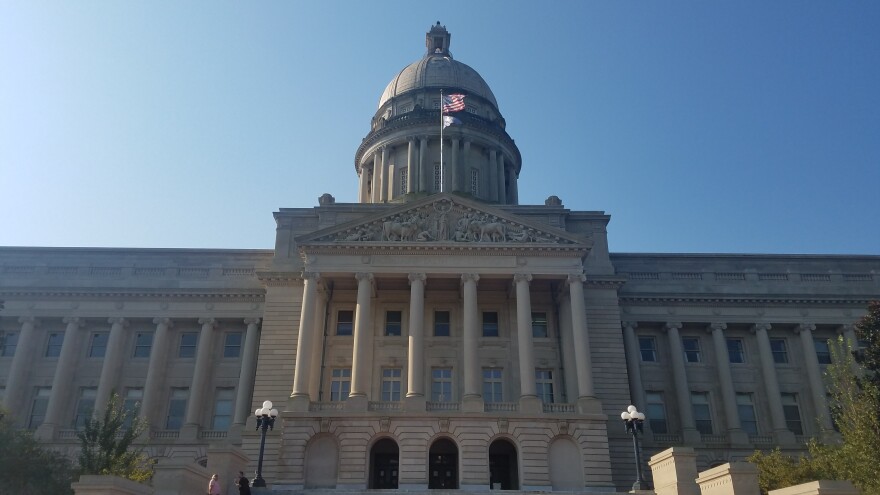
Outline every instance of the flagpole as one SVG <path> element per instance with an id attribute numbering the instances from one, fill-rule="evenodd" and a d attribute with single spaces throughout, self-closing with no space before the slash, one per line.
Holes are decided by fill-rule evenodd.
<path id="1" fill-rule="evenodd" d="M 440 155 L 440 192 L 443 192 L 444 187 L 444 174 L 443 151 L 444 146 L 443 139 L 443 130 L 444 126 L 443 115 L 443 93 L 441 88 L 440 90 Z"/>

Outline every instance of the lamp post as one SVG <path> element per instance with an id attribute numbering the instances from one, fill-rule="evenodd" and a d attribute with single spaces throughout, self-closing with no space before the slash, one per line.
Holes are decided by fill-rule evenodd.
<path id="1" fill-rule="evenodd" d="M 256 429 L 261 431 L 261 439 L 256 476 L 253 482 L 253 487 L 266 487 L 266 483 L 262 476 L 262 471 L 263 459 L 266 436 L 267 429 L 273 429 L 275 420 L 278 415 L 278 410 L 273 408 L 273 403 L 267 400 L 263 402 L 262 407 L 255 410 L 256 422 Z"/>
<path id="2" fill-rule="evenodd" d="M 644 413 L 638 411 L 634 405 L 629 405 L 627 411 L 621 412 L 621 418 L 625 424 L 626 432 L 632 434 L 633 438 L 634 456 L 635 454 L 637 481 L 632 485 L 632 490 L 646 490 L 650 489 L 648 483 L 643 480 L 641 467 L 642 463 L 641 458 L 641 453 L 638 438 L 638 434 L 643 432 L 643 424 L 646 417 Z"/>

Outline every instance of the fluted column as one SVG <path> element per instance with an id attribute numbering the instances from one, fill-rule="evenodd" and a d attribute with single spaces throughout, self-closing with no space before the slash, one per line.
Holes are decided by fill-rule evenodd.
<path id="1" fill-rule="evenodd" d="M 155 423 L 160 415 L 155 411 L 160 395 L 159 387 L 163 383 L 166 370 L 168 339 L 169 329 L 173 327 L 173 322 L 170 318 L 158 317 L 153 320 L 156 327 L 153 338 L 147 374 L 144 387 L 144 393 L 141 405 L 140 416 L 148 421 L 149 427 L 156 427 Z"/>
<path id="2" fill-rule="evenodd" d="M 583 286 L 586 277 L 582 274 L 574 274 L 567 277 L 571 307 L 573 338 L 575 349 L 575 355 L 578 383 L 578 392 L 579 398 L 595 398 L 592 373 L 592 361 L 586 315 Z"/>
<path id="3" fill-rule="evenodd" d="M 236 394 L 236 400 L 233 424 L 244 425 L 251 413 L 251 400 L 252 388 L 254 383 L 258 352 L 260 333 L 260 318 L 248 318 L 243 321 L 247 325 L 238 384 Z"/>
<path id="4" fill-rule="evenodd" d="M 407 160 L 408 179 L 407 192 L 411 193 L 415 192 L 417 188 L 419 174 L 416 159 L 416 155 L 415 138 L 411 136 L 407 138 L 408 145 Z"/>
<path id="5" fill-rule="evenodd" d="M 24 316 L 17 321 L 21 324 L 16 350 L 14 354 L 6 384 L 6 389 L 3 404 L 8 411 L 18 411 L 23 410 L 24 404 L 23 396 L 25 391 L 27 372 L 36 357 L 36 350 L 38 343 L 35 327 L 39 325 L 39 320 L 30 316 Z"/>
<path id="6" fill-rule="evenodd" d="M 325 327 L 327 312 L 328 297 L 326 292 L 319 290 L 315 300 L 315 313 L 314 336 L 312 340 L 311 365 L 309 373 L 310 377 L 309 382 L 309 397 L 317 401 L 320 397 L 321 383 L 322 354 L 324 349 Z"/>
<path id="7" fill-rule="evenodd" d="M 68 317 L 63 320 L 66 325 L 61 351 L 57 363 L 52 384 L 52 392 L 49 399 L 43 424 L 39 427 L 36 433 L 37 438 L 43 440 L 51 440 L 54 436 L 55 429 L 60 425 L 64 408 L 67 404 L 70 393 L 69 387 L 75 374 L 76 361 L 80 346 L 80 329 L 86 323 L 78 317 Z"/>
<path id="8" fill-rule="evenodd" d="M 359 178 L 358 203 L 366 203 L 367 189 L 367 171 L 365 166 L 361 165 L 359 168 Z"/>
<path id="9" fill-rule="evenodd" d="M 381 151 L 381 163 L 382 185 L 382 202 L 386 202 L 392 200 L 392 195 L 393 179 L 391 171 L 389 168 L 389 152 L 390 150 L 388 146 L 382 146 Z"/>
<path id="10" fill-rule="evenodd" d="M 514 274 L 514 281 L 516 294 L 517 316 L 517 332 L 519 351 L 520 391 L 520 399 L 521 411 L 525 413 L 542 413 L 542 401 L 537 397 L 536 384 L 536 378 L 532 326 L 530 294 L 530 282 L 532 278 L 531 274 L 523 273 Z"/>
<path id="11" fill-rule="evenodd" d="M 452 144 L 451 157 L 451 163 L 448 168 L 449 172 L 449 178 L 448 182 L 449 186 L 447 190 L 451 192 L 460 190 L 459 182 L 459 146 L 460 140 L 456 137 L 451 139 Z"/>
<path id="12" fill-rule="evenodd" d="M 838 329 L 838 333 L 843 335 L 846 342 L 851 349 L 855 349 L 859 348 L 857 336 L 855 330 L 855 325 L 851 324 L 843 324 Z"/>
<path id="13" fill-rule="evenodd" d="M 679 332 L 683 324 L 675 322 L 665 324 L 669 344 L 677 399 L 682 432 L 682 439 L 685 444 L 693 444 L 701 442 L 700 434 L 696 429 L 693 413 L 689 387 L 685 369 L 683 349 Z"/>
<path id="14" fill-rule="evenodd" d="M 515 170 L 511 166 L 510 172 L 510 176 L 509 183 L 511 191 L 511 196 L 512 196 L 510 204 L 519 204 L 518 199 L 518 179 Z"/>
<path id="15" fill-rule="evenodd" d="M 374 151 L 372 155 L 372 160 L 371 189 L 370 194 L 372 203 L 380 203 L 381 177 L 381 169 L 379 155 L 377 151 Z"/>
<path id="16" fill-rule="evenodd" d="M 768 335 L 771 325 L 763 323 L 753 325 L 751 331 L 755 334 L 758 346 L 761 370 L 770 410 L 771 423 L 773 431 L 774 444 L 792 444 L 795 440 L 794 434 L 788 429 L 785 417 L 772 350 Z"/>
<path id="17" fill-rule="evenodd" d="M 472 192 L 471 183 L 471 171 L 472 167 L 468 166 L 471 146 L 471 141 L 467 139 L 463 139 L 462 149 L 461 180 L 461 191 L 469 194 Z"/>
<path id="18" fill-rule="evenodd" d="M 427 148 L 427 136 L 419 136 L 419 191 L 429 191 L 429 179 L 432 174 L 430 174 L 428 169 Z"/>
<path id="19" fill-rule="evenodd" d="M 572 312 L 570 299 L 567 294 L 563 294 L 559 299 L 559 309 L 558 307 L 562 362 L 564 367 L 563 372 L 565 384 L 565 402 L 570 403 L 576 401 L 578 395 L 578 388 L 577 371 L 572 324 L 571 319 Z"/>
<path id="20" fill-rule="evenodd" d="M 124 330 L 129 324 L 127 320 L 118 317 L 107 319 L 111 326 L 108 342 L 96 395 L 94 410 L 95 416 L 101 417 L 105 410 L 112 392 L 116 389 L 118 383 L 118 379 L 121 374 L 123 353 L 124 353 Z"/>
<path id="21" fill-rule="evenodd" d="M 711 333 L 716 356 L 716 365 L 723 402 L 729 439 L 732 444 L 748 444 L 748 436 L 742 429 L 741 423 L 738 412 L 730 367 L 729 356 L 724 331 L 728 326 L 724 323 L 710 323 L 706 330 Z"/>
<path id="22" fill-rule="evenodd" d="M 499 152 L 497 155 L 497 171 L 496 175 L 498 179 L 498 202 L 501 204 L 507 204 L 506 195 L 505 185 L 504 160 L 503 152 Z"/>
<path id="23" fill-rule="evenodd" d="M 313 343 L 315 328 L 315 304 L 317 296 L 317 286 L 320 274 L 312 272 L 303 272 L 302 276 L 304 284 L 300 319 L 298 332 L 297 351 L 294 374 L 293 388 L 291 398 L 313 399 L 309 396 L 309 374 L 311 366 Z"/>
<path id="24" fill-rule="evenodd" d="M 487 183 L 489 196 L 489 201 L 498 201 L 498 185 L 497 172 L 496 149 L 489 149 L 489 156 L 488 165 L 486 168 Z"/>
<path id="25" fill-rule="evenodd" d="M 197 433 L 204 408 L 207 394 L 206 388 L 210 379 L 213 356 L 213 338 L 214 330 L 217 326 L 217 321 L 213 318 L 199 318 L 198 323 L 202 326 L 198 339 L 195 366 L 187 408 L 184 429 L 188 430 L 190 434 Z"/>
<path id="26" fill-rule="evenodd" d="M 646 407 L 645 394 L 640 371 L 640 350 L 638 340 L 635 331 L 637 324 L 636 322 L 622 322 L 623 331 L 625 354 L 629 379 L 630 400 L 639 410 L 644 411 Z"/>
<path id="27" fill-rule="evenodd" d="M 477 292 L 477 283 L 480 278 L 478 274 L 470 273 L 461 275 L 463 286 L 463 330 L 464 336 L 463 340 L 464 378 L 464 400 L 481 401 L 481 373 L 479 365 L 478 349 L 479 337 L 479 322 Z"/>
<path id="28" fill-rule="evenodd" d="M 424 369 L 425 365 L 424 354 L 424 299 L 426 275 L 422 273 L 410 273 L 408 277 L 410 284 L 409 338 L 408 359 L 408 386 L 407 397 L 424 397 L 425 393 L 424 386 Z"/>
<path id="29" fill-rule="evenodd" d="M 803 351 L 804 358 L 816 415 L 820 422 L 821 428 L 829 432 L 833 429 L 826 399 L 826 389 L 822 379 L 822 371 L 819 365 L 814 342 L 812 332 L 817 327 L 813 324 L 799 324 L 795 329 L 795 333 L 799 333 Z"/>
<path id="30" fill-rule="evenodd" d="M 357 301 L 355 316 L 352 370 L 350 397 L 368 397 L 369 385 L 369 366 L 368 355 L 371 338 L 371 305 L 373 274 L 369 273 L 357 273 L 355 276 L 358 282 Z"/>

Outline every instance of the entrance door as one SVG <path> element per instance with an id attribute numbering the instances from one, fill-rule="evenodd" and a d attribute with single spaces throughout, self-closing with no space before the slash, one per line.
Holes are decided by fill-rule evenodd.
<path id="1" fill-rule="evenodd" d="M 393 441 L 389 439 L 383 439 L 375 443 L 371 450 L 371 454 L 370 489 L 398 489 L 399 464 L 399 450 L 397 444 Z"/>
<path id="2" fill-rule="evenodd" d="M 429 453 L 429 489 L 458 489 L 458 477 L 457 473 L 458 463 L 458 451 L 456 445 L 451 441 L 447 439 L 439 439 L 430 446 Z"/>
<path id="3" fill-rule="evenodd" d="M 489 452 L 490 488 L 499 488 L 503 490 L 519 490 L 518 475 L 518 466 L 516 449 L 510 442 L 500 439 L 495 441 L 490 445 Z"/>

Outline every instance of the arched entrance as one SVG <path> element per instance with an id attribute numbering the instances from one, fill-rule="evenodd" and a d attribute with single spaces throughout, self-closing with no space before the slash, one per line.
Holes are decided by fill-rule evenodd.
<path id="1" fill-rule="evenodd" d="M 385 438 L 376 442 L 372 447 L 370 451 L 370 473 L 369 488 L 374 489 L 398 489 L 399 465 L 399 449 L 397 444 L 391 439 Z"/>
<path id="2" fill-rule="evenodd" d="M 490 487 L 494 488 L 498 486 L 503 490 L 519 490 L 518 466 L 517 453 L 515 446 L 509 441 L 502 439 L 498 439 L 493 441 L 489 448 Z"/>
<path id="3" fill-rule="evenodd" d="M 551 442 L 549 450 L 549 469 L 552 491 L 573 491 L 582 490 L 584 486 L 583 466 L 581 453 L 579 448 L 573 440 L 567 437 L 558 437 Z"/>
<path id="4" fill-rule="evenodd" d="M 429 449 L 429 489 L 458 489 L 458 450 L 456 445 L 449 439 L 443 438 L 434 442 Z"/>

